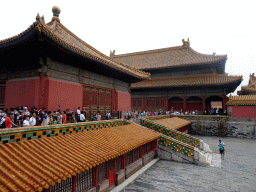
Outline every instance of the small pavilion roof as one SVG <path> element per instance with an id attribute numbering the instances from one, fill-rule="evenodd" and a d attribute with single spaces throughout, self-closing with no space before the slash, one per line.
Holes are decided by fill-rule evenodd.
<path id="1" fill-rule="evenodd" d="M 15 191 L 41 191 L 45 188 L 52 186 L 59 182 L 102 163 L 112 159 L 147 143 L 160 138 L 161 135 L 153 131 L 133 123 L 126 125 L 120 126 L 73 133 L 65 135 L 49 137 L 45 137 L 40 139 L 22 141 L 0 145 L 0 192 Z"/>
<path id="2" fill-rule="evenodd" d="M 44 17 L 40 17 L 38 13 L 36 18 L 36 22 L 35 22 L 24 31 L 17 35 L 0 41 L 0 49 L 7 44 L 13 44 L 24 41 L 26 38 L 26 36 L 34 32 L 36 32 L 40 37 L 40 34 L 44 34 L 48 38 L 56 44 L 60 45 L 66 49 L 76 53 L 78 55 L 95 60 L 111 67 L 127 73 L 140 79 L 148 79 L 150 76 L 150 74 L 132 67 L 124 64 L 105 55 L 88 44 L 82 40 L 74 34 L 63 25 L 61 24 L 60 20 L 56 14 L 53 9 L 54 15 L 51 22 L 45 24 Z M 59 12 L 60 14 L 60 9 Z"/>
<path id="3" fill-rule="evenodd" d="M 230 95 L 229 100 L 226 105 L 231 106 L 256 106 L 256 95 L 241 95 L 237 96 L 231 96 Z"/>
<path id="4" fill-rule="evenodd" d="M 173 76 L 156 78 L 152 78 L 148 80 L 144 80 L 137 83 L 135 83 L 131 84 L 131 88 L 135 89 L 138 88 L 154 88 L 169 87 L 173 87 L 194 86 L 213 85 L 228 84 L 234 82 L 239 82 L 239 80 L 241 84 L 242 78 L 242 76 L 229 76 L 226 74 L 220 74 L 213 73 L 209 74 L 201 74 L 195 75 L 177 76 Z"/>
<path id="5" fill-rule="evenodd" d="M 238 91 L 238 95 L 247 95 L 256 94 L 256 76 L 255 78 L 254 73 L 250 75 L 250 77 L 249 82 L 247 86 L 243 86 L 241 87 L 241 91 Z"/>
<path id="6" fill-rule="evenodd" d="M 177 130 L 190 124 L 191 124 L 191 122 L 187 120 L 176 117 L 172 117 L 174 118 L 170 118 L 155 120 L 150 120 L 157 124 L 165 126 L 165 127 L 170 129 Z"/>
<path id="7" fill-rule="evenodd" d="M 146 69 L 165 68 L 169 67 L 188 66 L 195 65 L 208 64 L 221 61 L 226 61 L 228 55 L 215 55 L 215 52 L 211 55 L 203 54 L 197 52 L 190 47 L 190 41 L 183 41 L 183 45 L 181 46 L 167 48 L 151 50 L 147 51 L 137 52 L 125 54 L 115 55 L 114 52 L 111 52 L 110 57 L 123 63 L 133 66 L 137 67 L 139 69 Z"/>

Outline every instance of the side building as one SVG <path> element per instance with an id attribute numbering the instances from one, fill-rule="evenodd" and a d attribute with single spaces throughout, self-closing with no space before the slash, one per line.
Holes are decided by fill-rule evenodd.
<path id="1" fill-rule="evenodd" d="M 230 118 L 242 120 L 242 119 L 247 120 L 255 120 L 256 118 L 256 78 L 253 73 L 250 77 L 249 82 L 247 86 L 242 86 L 240 91 L 237 92 L 238 96 L 229 96 L 229 101 L 227 102 L 228 110 L 228 114 Z"/>
<path id="2" fill-rule="evenodd" d="M 234 91 L 240 84 L 242 80 L 242 76 L 230 76 L 225 73 L 226 55 L 217 55 L 214 53 L 211 55 L 202 54 L 195 51 L 190 47 L 190 42 L 188 38 L 188 41 L 182 40 L 183 44 L 182 46 L 132 53 L 127 54 L 115 55 L 115 52 L 111 52 L 110 57 L 138 69 L 151 73 L 151 79 L 144 80 L 131 85 L 132 105 L 132 110 L 140 110 L 138 111 L 149 110 L 154 111 L 159 109 L 168 110 L 172 109 L 179 111 L 188 111 L 197 110 L 200 114 L 206 109 L 210 109 L 213 102 L 221 102 L 222 108 L 226 110 L 227 94 Z"/>
<path id="3" fill-rule="evenodd" d="M 60 105 L 62 110 L 70 109 L 74 110 L 78 107 L 82 107 L 87 111 L 88 115 L 99 111 L 103 114 L 107 112 L 126 111 L 130 111 L 131 107 L 130 84 L 150 78 L 150 74 L 133 68 L 123 64 L 103 54 L 82 40 L 74 34 L 61 23 L 59 18 L 60 10 L 58 7 L 53 7 L 53 18 L 49 23 L 45 23 L 44 17 L 36 15 L 36 21 L 24 31 L 16 36 L 0 41 L 0 56 L 3 62 L 0 71 L 0 102 L 1 108 L 8 109 L 12 107 L 24 106 L 42 108 L 53 111 L 57 110 L 57 105 Z"/>

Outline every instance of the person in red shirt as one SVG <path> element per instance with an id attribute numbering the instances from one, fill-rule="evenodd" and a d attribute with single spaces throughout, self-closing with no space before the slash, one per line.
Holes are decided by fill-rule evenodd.
<path id="1" fill-rule="evenodd" d="M 13 125 L 17 127 L 17 125 L 12 122 L 13 115 L 11 112 L 7 118 L 6 117 L 5 124 L 5 128 L 11 128 L 12 126 Z"/>
<path id="2" fill-rule="evenodd" d="M 63 111 L 62 120 L 62 124 L 68 123 L 67 122 L 67 118 L 66 111 Z"/>

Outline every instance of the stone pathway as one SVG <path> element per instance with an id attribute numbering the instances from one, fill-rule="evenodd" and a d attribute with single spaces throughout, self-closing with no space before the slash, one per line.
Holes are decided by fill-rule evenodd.
<path id="1" fill-rule="evenodd" d="M 220 138 L 225 144 L 225 158 L 221 160 L 221 167 L 213 167 L 209 166 L 205 167 L 192 164 L 187 164 L 170 161 L 159 161 L 152 167 L 122 191 L 134 191 L 138 192 L 155 191 L 164 191 L 162 192 L 173 191 L 185 192 L 192 191 L 200 191 L 204 192 L 219 191 L 256 192 L 256 139 L 225 138 L 213 137 L 208 137 L 196 136 L 200 139 L 203 139 L 205 143 L 209 144 L 214 153 L 218 153 L 219 149 L 217 145 Z"/>

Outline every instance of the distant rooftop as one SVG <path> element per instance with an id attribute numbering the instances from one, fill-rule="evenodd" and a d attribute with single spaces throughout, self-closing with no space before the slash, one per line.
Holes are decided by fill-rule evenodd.
<path id="1" fill-rule="evenodd" d="M 161 68 L 181 66 L 185 66 L 203 64 L 211 63 L 221 61 L 226 61 L 228 55 L 216 55 L 214 52 L 212 55 L 206 54 L 202 54 L 195 51 L 190 47 L 190 43 L 189 38 L 186 42 L 183 38 L 183 45 L 181 46 L 165 48 L 139 52 L 130 53 L 126 54 L 115 55 L 115 50 L 112 52 L 110 52 L 110 57 L 123 63 L 137 68 L 138 69 L 148 69 Z"/>

